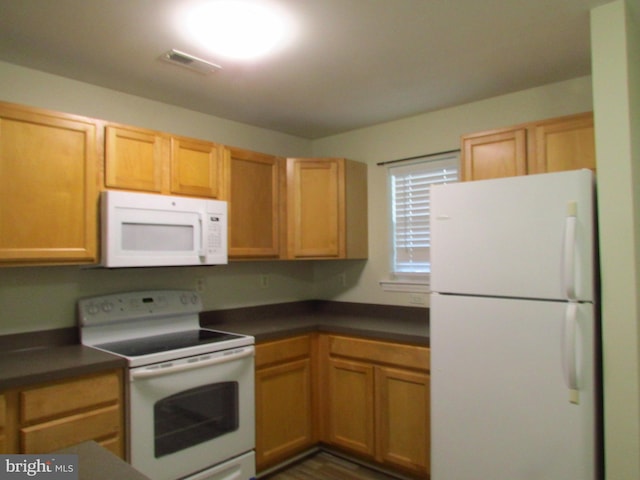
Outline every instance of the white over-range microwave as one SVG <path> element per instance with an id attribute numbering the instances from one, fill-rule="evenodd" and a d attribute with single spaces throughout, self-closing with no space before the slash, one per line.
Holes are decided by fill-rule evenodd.
<path id="1" fill-rule="evenodd" d="M 123 267 L 182 266 L 195 265 L 214 265 L 227 263 L 227 203 L 223 201 L 122 191 L 104 191 L 101 198 L 102 256 L 102 266 L 110 268 Z"/>

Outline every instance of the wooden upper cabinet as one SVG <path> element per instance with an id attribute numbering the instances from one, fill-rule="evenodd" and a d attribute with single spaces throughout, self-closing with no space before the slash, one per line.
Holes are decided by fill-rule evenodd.
<path id="1" fill-rule="evenodd" d="M 281 193 L 284 188 L 284 159 L 273 156 L 231 147 L 225 149 L 224 157 L 226 177 L 224 198 L 229 201 L 228 228 L 228 253 L 230 258 L 279 258 L 281 254 L 283 219 Z"/>
<path id="2" fill-rule="evenodd" d="M 534 133 L 535 137 L 531 145 L 531 158 L 535 159 L 530 163 L 530 173 L 551 172 L 587 168 L 596 171 L 595 154 L 595 138 L 593 114 L 589 113 L 575 115 L 536 123 Z"/>
<path id="3" fill-rule="evenodd" d="M 221 147 L 216 143 L 171 135 L 140 128 L 109 124 L 106 128 L 105 169 L 105 187 L 110 188 L 117 188 L 142 191 L 146 192 L 216 198 L 220 198 L 222 181 L 222 168 Z"/>
<path id="4" fill-rule="evenodd" d="M 163 170 L 166 162 L 164 158 L 163 137 L 160 133 L 149 130 L 131 127 L 108 125 L 106 129 L 105 164 L 105 187 L 128 189 L 159 193 L 163 190 Z"/>
<path id="5" fill-rule="evenodd" d="M 463 181 L 505 177 L 520 175 L 587 168 L 596 171 L 595 156 L 594 125 L 592 112 L 578 114 L 533 122 L 503 129 L 462 135 L 462 173 L 461 177 Z"/>
<path id="6" fill-rule="evenodd" d="M 463 137 L 463 146 L 462 181 L 477 180 L 522 175 L 527 174 L 527 144 L 525 127 L 515 129 L 497 130 Z"/>
<path id="7" fill-rule="evenodd" d="M 220 198 L 222 179 L 222 148 L 214 143 L 179 137 L 171 137 L 171 193 L 177 194 L 216 198 Z"/>
<path id="8" fill-rule="evenodd" d="M 344 163 L 338 159 L 289 159 L 287 168 L 288 206 L 288 252 L 293 257 L 343 257 L 345 253 L 341 236 L 344 235 L 344 213 L 341 208 L 344 203 Z"/>
<path id="9" fill-rule="evenodd" d="M 97 256 L 98 161 L 97 122 L 87 118 L 8 104 L 0 102 L 0 264 L 54 264 L 95 262 Z"/>
<path id="10" fill-rule="evenodd" d="M 313 159 L 291 158 L 287 160 L 287 257 L 292 259 L 315 258 L 366 258 L 368 253 L 367 210 L 367 172 L 365 164 L 339 158 L 323 158 Z"/>

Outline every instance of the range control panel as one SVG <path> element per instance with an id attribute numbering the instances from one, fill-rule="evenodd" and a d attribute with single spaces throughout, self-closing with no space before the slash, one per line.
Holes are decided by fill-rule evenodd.
<path id="1" fill-rule="evenodd" d="M 82 326 L 117 322 L 142 318 L 149 318 L 171 316 L 181 316 L 199 313 L 202 309 L 202 302 L 198 292 L 183 290 L 155 290 L 149 291 L 126 292 L 82 299 L 78 301 L 78 316 Z"/>

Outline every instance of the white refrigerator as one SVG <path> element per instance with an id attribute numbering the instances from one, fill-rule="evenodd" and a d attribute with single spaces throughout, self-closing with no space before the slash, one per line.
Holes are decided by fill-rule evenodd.
<path id="1" fill-rule="evenodd" d="M 592 171 L 574 171 L 433 186 L 431 193 L 431 295 L 430 300 L 432 480 L 594 480 L 602 477 L 600 432 L 599 327 L 597 309 L 594 184 Z"/>

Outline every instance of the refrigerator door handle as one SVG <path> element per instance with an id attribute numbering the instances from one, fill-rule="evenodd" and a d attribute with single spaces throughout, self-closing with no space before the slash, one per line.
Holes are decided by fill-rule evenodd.
<path id="1" fill-rule="evenodd" d="M 563 276 L 565 293 L 568 300 L 576 300 L 575 269 L 576 239 L 577 213 L 577 205 L 575 201 L 567 203 L 567 215 L 565 219 L 565 229 L 563 255 Z"/>
<path id="2" fill-rule="evenodd" d="M 566 385 L 569 390 L 569 401 L 575 404 L 579 404 L 578 377 L 577 341 L 578 334 L 578 321 L 577 317 L 578 309 L 578 304 L 574 302 L 569 302 L 566 307 L 565 314 L 563 338 L 563 372 Z"/>

